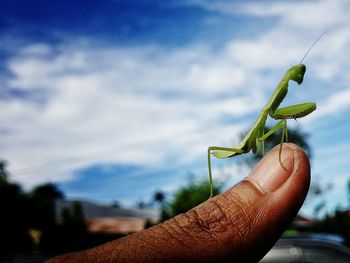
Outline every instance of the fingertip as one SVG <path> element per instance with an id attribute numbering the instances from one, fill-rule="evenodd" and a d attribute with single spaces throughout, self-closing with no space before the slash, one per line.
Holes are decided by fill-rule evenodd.
<path id="1" fill-rule="evenodd" d="M 254 184 L 264 193 L 269 193 L 273 192 L 279 188 L 289 177 L 293 172 L 295 163 L 294 144 L 283 144 L 282 148 L 281 150 L 279 145 L 275 147 L 258 163 L 246 180 L 250 181 Z"/>
<path id="2" fill-rule="evenodd" d="M 285 182 L 278 190 L 278 194 L 284 196 L 286 202 L 290 204 L 294 202 L 298 203 L 298 206 L 301 206 L 307 194 L 309 188 L 310 182 L 310 164 L 309 159 L 304 150 L 300 147 L 294 144 L 288 144 L 293 154 L 294 164 L 291 174 Z"/>

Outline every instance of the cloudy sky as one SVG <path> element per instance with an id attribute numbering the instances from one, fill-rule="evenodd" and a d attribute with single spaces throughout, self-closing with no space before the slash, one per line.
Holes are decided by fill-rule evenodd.
<path id="1" fill-rule="evenodd" d="M 8 161 L 11 178 L 19 182 L 27 189 L 44 182 L 56 182 L 68 197 L 93 199 L 102 202 L 118 201 L 127 204 L 149 199 L 157 189 L 170 193 L 186 182 L 190 173 L 207 177 L 206 150 L 209 145 L 232 146 L 238 142 L 239 134 L 249 128 L 276 85 L 288 68 L 298 63 L 315 39 L 324 31 L 329 31 L 316 45 L 305 59 L 307 70 L 304 82 L 300 87 L 291 83 L 285 105 L 313 101 L 318 105 L 317 111 L 303 119 L 290 122 L 290 126 L 297 127 L 310 135 L 309 141 L 313 151 L 312 170 L 313 179 L 325 186 L 331 182 L 334 188 L 327 193 L 327 209 L 348 205 L 346 182 L 350 179 L 350 138 L 349 134 L 350 96 L 350 2 L 345 0 L 285 1 L 229 1 L 207 0 L 139 1 L 135 0 L 71 1 L 35 1 L 5 0 L 0 5 L 0 158 Z M 247 175 L 248 171 L 237 169 L 237 160 L 214 160 L 214 176 L 230 173 L 229 184 Z M 312 214 L 313 203 L 308 202 L 304 208 L 305 213 Z"/>

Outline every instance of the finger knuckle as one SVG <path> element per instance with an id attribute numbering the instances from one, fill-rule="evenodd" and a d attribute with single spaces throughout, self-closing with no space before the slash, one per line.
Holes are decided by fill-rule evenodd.
<path id="1" fill-rule="evenodd" d="M 222 239 L 229 235 L 233 238 L 241 239 L 249 233 L 251 229 L 251 212 L 249 207 L 239 198 L 234 198 L 231 200 L 225 200 L 212 198 L 209 205 L 193 209 L 186 213 L 191 226 L 192 230 L 197 229 L 197 232 L 206 233 L 216 240 Z M 234 232 L 234 237 L 231 236 Z M 230 203 L 229 207 L 226 205 Z"/>

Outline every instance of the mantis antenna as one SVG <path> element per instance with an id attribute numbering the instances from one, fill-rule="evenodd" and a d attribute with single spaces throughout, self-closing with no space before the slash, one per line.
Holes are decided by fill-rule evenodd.
<path id="1" fill-rule="evenodd" d="M 327 33 L 329 31 L 326 31 L 322 33 L 314 42 L 310 47 L 301 60 L 299 64 L 301 64 L 310 51 L 314 46 L 321 38 L 321 37 Z"/>

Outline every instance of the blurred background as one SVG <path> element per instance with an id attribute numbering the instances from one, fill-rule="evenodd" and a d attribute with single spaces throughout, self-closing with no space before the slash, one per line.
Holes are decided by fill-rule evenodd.
<path id="1" fill-rule="evenodd" d="M 35 260 L 64 252 L 90 247 L 142 229 L 188 209 L 208 198 L 207 147 L 213 145 L 231 147 L 237 144 L 252 124 L 286 70 L 298 63 L 319 35 L 329 31 L 314 47 L 303 62 L 307 67 L 304 83 L 300 86 L 290 82 L 289 92 L 283 106 L 312 101 L 316 102 L 318 110 L 302 119 L 288 121 L 292 140 L 305 148 L 310 157 L 312 166 L 312 182 L 308 198 L 290 231 L 335 232 L 345 245 L 350 243 L 349 209 L 350 205 L 350 121 L 350 62 L 348 55 L 350 44 L 350 2 L 345 0 L 286 1 L 194 0 L 157 1 L 119 0 L 88 1 L 1 0 L 0 6 L 0 221 L 2 250 L 0 260 Z M 249 174 L 250 169 L 260 157 L 248 155 L 225 160 L 213 160 L 215 193 L 222 192 Z M 270 148 L 280 140 L 278 135 L 269 141 Z"/>

